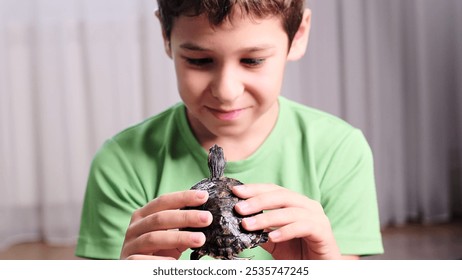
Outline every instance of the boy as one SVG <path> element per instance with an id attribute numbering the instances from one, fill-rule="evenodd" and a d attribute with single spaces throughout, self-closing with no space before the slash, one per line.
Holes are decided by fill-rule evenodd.
<path id="1" fill-rule="evenodd" d="M 245 200 L 234 207 L 238 213 L 246 215 L 264 210 L 263 214 L 244 219 L 241 226 L 249 230 L 269 230 L 269 242 L 241 254 L 259 259 L 356 259 L 361 255 L 382 253 L 371 151 L 361 132 L 335 117 L 279 97 L 286 62 L 300 59 L 306 51 L 310 27 L 311 11 L 304 8 L 304 0 L 242 0 L 228 1 L 192 0 L 158 0 L 158 17 L 162 26 L 166 53 L 175 65 L 179 93 L 183 102 L 166 111 L 120 133 L 105 143 L 94 159 L 90 173 L 82 216 L 81 230 L 76 254 L 81 257 L 112 259 L 169 259 L 188 258 L 187 249 L 202 246 L 206 237 L 200 232 L 179 231 L 178 228 L 205 227 L 211 223 L 212 217 L 208 211 L 178 210 L 184 207 L 202 205 L 207 199 L 207 192 L 189 191 L 190 187 L 208 175 L 207 151 L 214 143 L 223 147 L 227 160 L 226 176 L 236 178 L 248 185 L 234 188 L 234 193 Z"/>

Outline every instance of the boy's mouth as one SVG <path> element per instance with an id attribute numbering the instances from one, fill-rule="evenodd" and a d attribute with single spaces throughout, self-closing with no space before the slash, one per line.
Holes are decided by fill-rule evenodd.
<path id="1" fill-rule="evenodd" d="M 216 109 L 208 107 L 206 107 L 212 115 L 214 115 L 217 119 L 225 121 L 228 121 L 237 119 L 240 115 L 245 109 L 245 108 L 240 109 L 224 110 Z"/>

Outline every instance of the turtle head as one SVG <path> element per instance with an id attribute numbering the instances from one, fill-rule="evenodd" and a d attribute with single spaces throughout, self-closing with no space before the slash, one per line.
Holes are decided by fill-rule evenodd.
<path id="1" fill-rule="evenodd" d="M 209 149 L 208 162 L 208 166 L 210 171 L 210 175 L 211 179 L 218 179 L 224 176 L 224 171 L 226 163 L 224 156 L 223 149 L 217 145 L 215 144 Z"/>

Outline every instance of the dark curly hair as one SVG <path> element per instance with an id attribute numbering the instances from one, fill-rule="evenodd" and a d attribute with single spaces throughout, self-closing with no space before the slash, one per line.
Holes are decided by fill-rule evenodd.
<path id="1" fill-rule="evenodd" d="M 279 16 L 282 20 L 284 29 L 288 36 L 290 45 L 298 29 L 302 19 L 304 10 L 304 4 L 305 0 L 157 0 L 158 6 L 158 13 L 163 29 L 167 38 L 170 39 L 171 31 L 173 26 L 174 18 L 181 15 L 192 16 L 197 16 L 205 14 L 208 18 L 212 26 L 218 26 L 227 19 L 230 19 L 231 13 L 235 8 L 239 8 L 243 15 L 248 16 L 252 18 L 259 19 L 271 16 Z"/>

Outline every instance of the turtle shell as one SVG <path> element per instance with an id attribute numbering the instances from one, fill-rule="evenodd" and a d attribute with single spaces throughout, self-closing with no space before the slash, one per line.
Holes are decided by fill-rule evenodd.
<path id="1" fill-rule="evenodd" d="M 248 216 L 239 215 L 233 208 L 241 199 L 232 193 L 232 187 L 244 184 L 238 180 L 232 178 L 224 177 L 225 161 L 222 147 L 215 145 L 209 149 L 208 163 L 210 172 L 210 178 L 205 178 L 192 187 L 193 190 L 204 190 L 209 193 L 209 197 L 206 203 L 197 207 L 188 207 L 183 209 L 194 209 L 210 211 L 213 217 L 213 221 L 208 227 L 202 228 L 187 228 L 183 230 L 204 232 L 206 240 L 204 245 L 198 248 L 194 248 L 189 259 L 196 260 L 206 255 L 219 259 L 229 260 L 238 259 L 251 259 L 238 257 L 239 253 L 248 248 L 253 248 L 267 241 L 268 237 L 267 233 L 262 230 L 249 232 L 240 225 L 243 218 Z"/>

